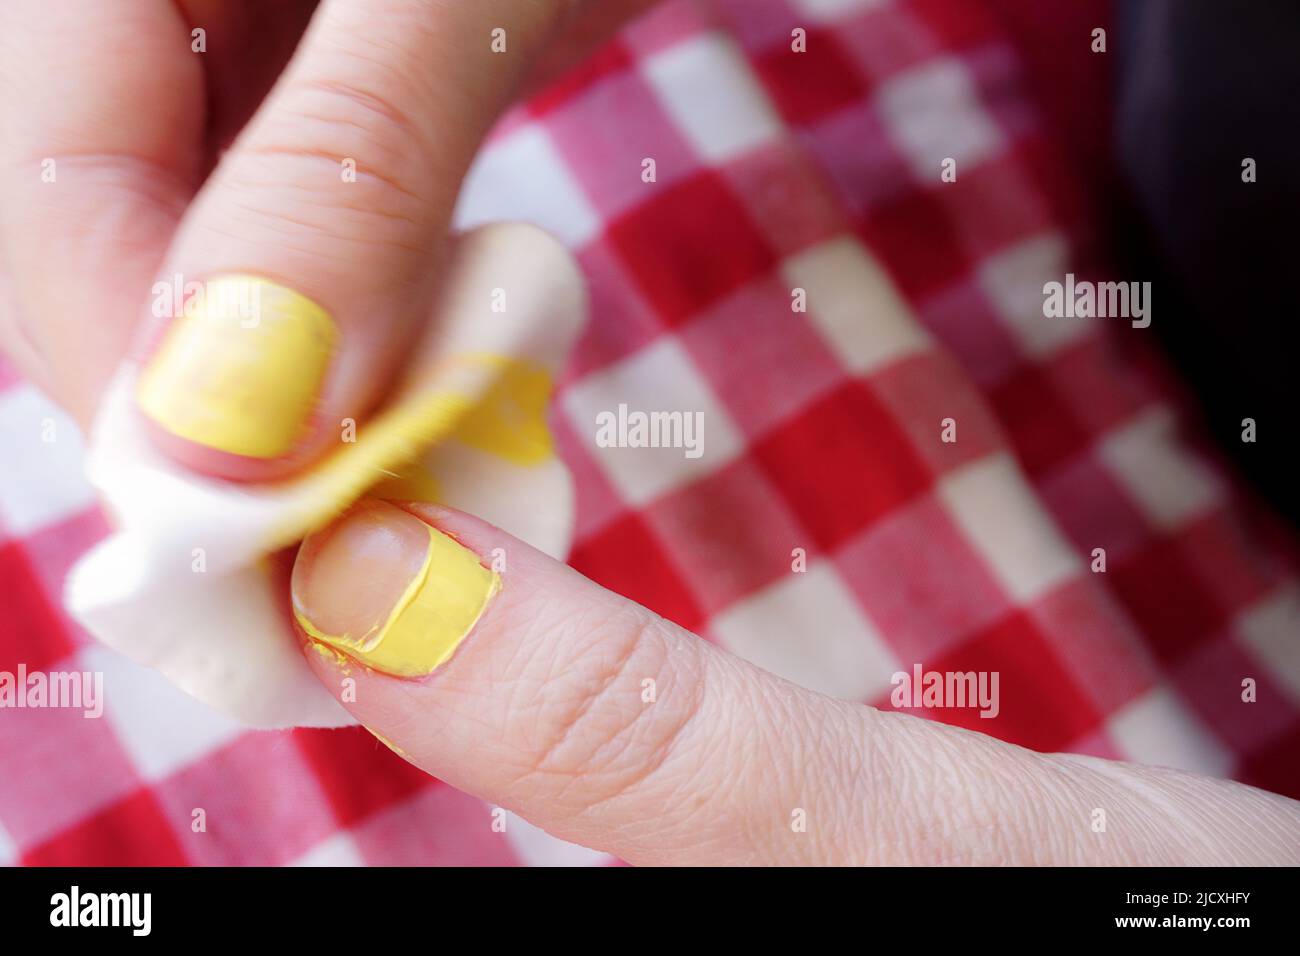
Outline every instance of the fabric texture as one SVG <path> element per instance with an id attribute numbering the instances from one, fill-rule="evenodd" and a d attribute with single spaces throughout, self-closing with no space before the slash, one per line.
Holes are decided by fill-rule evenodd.
<path id="1" fill-rule="evenodd" d="M 1045 319 L 1043 283 L 1107 274 L 1088 224 L 1086 195 L 1041 112 L 1003 19 L 974 0 L 727 0 L 671 3 L 642 18 L 573 75 L 503 120 L 471 175 L 459 214 L 463 224 L 522 217 L 549 229 L 573 249 L 590 285 L 592 320 L 566 370 L 550 420 L 576 485 L 575 568 L 758 664 L 815 689 L 889 708 L 892 674 L 913 669 L 1000 672 L 1000 711 L 992 720 L 969 708 L 919 711 L 1027 746 L 1183 767 L 1300 797 L 1300 595 L 1294 539 L 1247 496 L 1198 437 L 1178 391 L 1141 330 L 1122 320 Z M 95 721 L 74 710 L 0 710 L 0 858 L 22 863 L 385 864 L 612 863 L 607 856 L 557 841 L 514 817 L 498 833 L 488 806 L 412 769 L 361 729 L 248 732 L 83 636 L 57 603 L 66 568 L 106 530 L 83 479 L 71 425 L 30 386 L 0 371 L 2 436 L 0 669 L 94 670 L 106 673 L 105 717 Z M 704 412 L 703 450 L 602 448 L 595 417 L 619 409 Z M 807 54 L 791 50 L 793 29 L 806 30 Z M 943 160 L 956 160 L 956 182 L 940 180 Z"/>

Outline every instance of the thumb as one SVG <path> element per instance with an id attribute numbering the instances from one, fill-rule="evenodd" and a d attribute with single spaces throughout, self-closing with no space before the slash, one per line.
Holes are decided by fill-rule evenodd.
<path id="1" fill-rule="evenodd" d="M 438 261 L 462 177 L 478 145 L 566 6 L 566 0 L 484 0 L 472 3 L 430 3 L 426 0 L 324 0 L 276 86 L 222 161 L 183 219 L 153 294 L 156 323 L 137 397 L 158 443 L 180 461 L 205 472 L 243 480 L 262 480 L 291 472 L 335 440 L 341 419 L 360 420 L 386 389 L 410 339 L 431 308 Z"/>
<path id="2" fill-rule="evenodd" d="M 295 617 L 310 641 L 309 661 L 327 687 L 356 682 L 344 706 L 408 761 L 461 789 L 512 810 L 555 835 L 641 864 L 843 863 L 1204 863 L 1300 861 L 1300 804 L 1236 784 L 1082 758 L 1041 755 L 956 728 L 823 697 L 753 667 L 472 517 L 433 506 L 366 501 L 303 543 L 291 577 Z M 1090 826 L 1096 807 L 1106 808 L 1110 826 L 1100 835 Z M 481 556 L 493 556 L 498 571 L 484 566 Z"/>

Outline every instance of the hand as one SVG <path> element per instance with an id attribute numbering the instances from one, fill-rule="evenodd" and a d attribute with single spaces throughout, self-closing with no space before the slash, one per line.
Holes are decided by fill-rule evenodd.
<path id="1" fill-rule="evenodd" d="M 168 373 L 155 377 L 145 409 L 158 442 L 183 464 L 237 479 L 266 479 L 297 469 L 335 438 L 337 420 L 360 417 L 381 398 L 412 337 L 428 317 L 448 225 L 463 174 L 490 125 L 523 85 L 538 82 L 587 49 L 648 0 L 604 1 L 586 14 L 575 0 L 283 0 L 272 4 L 257 0 L 5 0 L 0 14 L 0 345 L 27 375 L 87 426 L 112 372 L 132 347 L 159 356 L 177 326 L 172 313 L 156 316 L 157 280 L 217 288 L 223 276 L 251 276 L 265 315 L 255 334 L 222 325 L 171 350 Z M 492 31 L 505 29 L 506 52 L 492 52 Z"/>
<path id="2" fill-rule="evenodd" d="M 1300 803 L 1236 783 L 1079 756 L 1039 754 L 961 729 L 824 697 L 767 674 L 607 590 L 481 521 L 444 508 L 370 501 L 305 541 L 293 571 L 293 601 L 302 628 L 313 635 L 307 654 L 318 677 L 338 694 L 345 679 L 355 681 L 355 695 L 340 695 L 350 712 L 408 761 L 463 790 L 518 813 L 557 836 L 642 864 L 1294 864 L 1300 861 Z M 1105 811 L 1106 831 L 1093 832 L 1096 810 Z M 496 576 L 484 567 L 504 556 L 505 568 Z"/>

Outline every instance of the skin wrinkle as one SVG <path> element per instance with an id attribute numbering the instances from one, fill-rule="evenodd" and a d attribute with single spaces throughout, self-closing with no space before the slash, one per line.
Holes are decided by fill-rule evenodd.
<path id="1" fill-rule="evenodd" d="M 731 662 L 715 652 L 700 661 L 705 671 L 678 681 L 662 674 L 655 681 L 665 694 L 678 686 L 692 688 L 693 698 L 673 710 L 674 720 L 665 728 L 656 729 L 657 742 L 650 766 L 634 784 L 600 802 L 583 816 L 598 819 L 596 813 L 616 819 L 628 815 L 624 807 L 652 806 L 668 808 L 645 821 L 645 837 L 639 841 L 644 857 L 637 862 L 672 862 L 674 852 L 697 853 L 698 832 L 693 825 L 701 812 L 715 813 L 732 802 L 729 792 L 714 785 L 706 801 L 691 779 L 734 753 L 735 711 L 713 706 L 724 687 L 733 684 Z M 668 650 L 665 660 L 669 676 L 679 665 L 670 650 L 677 643 L 674 624 L 654 621 Z M 688 759 L 702 747 L 725 752 L 717 758 Z M 726 774 L 726 781 L 735 784 L 738 791 L 750 792 L 740 784 L 740 774 Z M 666 700 L 662 695 L 656 703 L 642 708 L 652 712 Z M 740 814 L 742 826 L 754 814 Z"/>
<path id="2" fill-rule="evenodd" d="M 631 720 L 620 726 L 596 728 L 590 751 L 571 766 L 570 779 L 588 789 L 592 777 L 617 777 L 614 783 L 600 785 L 609 788 L 594 800 L 587 799 L 575 817 L 653 789 L 650 782 L 668 763 L 676 745 L 697 711 L 697 703 L 690 702 L 679 710 L 669 706 L 666 711 L 671 719 L 663 720 L 665 709 L 641 703 L 640 695 L 641 681 L 647 677 L 654 678 L 657 687 L 668 680 L 673 664 L 663 641 L 659 621 L 647 617 L 625 632 L 633 635 L 611 665 L 612 677 L 583 703 L 581 714 L 575 714 L 565 731 L 566 738 L 577 726 L 591 723 L 587 718 L 593 712 L 592 701 L 602 698 L 620 682 L 629 684 L 625 689 L 632 703 Z M 630 732 L 647 710 L 653 710 L 653 718 L 639 734 Z M 618 757 L 634 751 L 636 759 L 619 761 Z M 558 751 L 552 746 L 547 752 L 553 757 Z M 606 752 L 612 747 L 617 748 L 613 757 Z"/>
<path id="3" fill-rule="evenodd" d="M 990 862 L 983 856 L 989 853 L 996 862 L 999 852 L 1011 853 L 1023 842 L 1014 805 L 1004 806 L 1002 794 L 1018 792 L 1021 782 L 1015 779 L 990 784 L 987 774 L 1003 775 L 1017 765 L 997 760 L 986 740 L 971 732 L 941 733 L 908 715 L 880 714 L 904 730 L 904 735 L 886 735 L 886 740 L 907 742 L 907 737 L 915 737 L 914 752 L 925 754 L 925 761 L 910 761 L 918 772 L 909 783 L 902 799 L 916 809 L 911 827 L 904 827 L 887 845 L 895 853 L 872 862 L 929 863 L 958 862 Z M 984 838 L 972 844 L 967 835 L 982 834 Z"/>
<path id="4" fill-rule="evenodd" d="M 864 814 L 856 806 L 863 783 L 867 778 L 864 765 L 865 733 L 854 735 L 851 723 L 862 722 L 862 716 L 853 717 L 838 708 L 829 714 L 827 723 L 841 725 L 823 734 L 831 764 L 837 777 L 852 783 L 848 788 L 832 788 L 830 804 L 834 820 L 843 821 L 842 832 L 836 835 L 836 847 L 848 861 L 862 856 L 860 829 L 852 823 Z M 863 738 L 863 745 L 856 745 L 855 735 Z"/>
<path id="5" fill-rule="evenodd" d="M 832 732 L 830 716 L 833 712 L 817 713 L 808 710 L 793 687 L 779 685 L 781 690 L 780 711 L 785 719 L 766 722 L 772 763 L 778 766 L 785 762 L 786 785 L 791 804 L 786 810 L 781 823 L 783 839 L 798 847 L 798 855 L 808 862 L 813 862 L 820 854 L 838 846 L 835 834 L 828 831 L 827 826 L 843 825 L 847 822 L 835 814 L 836 795 L 844 778 L 834 773 L 839 751 L 848 742 Z M 780 760 L 785 727 L 800 726 L 791 760 Z M 794 807 L 801 807 L 808 815 L 805 832 L 797 833 L 791 828 Z M 815 778 L 802 771 L 805 766 L 822 769 Z M 769 841 L 774 847 L 777 841 Z"/>
<path id="6" fill-rule="evenodd" d="M 381 192 L 376 184 L 417 203 L 432 204 L 433 198 L 423 199 L 413 194 L 400 182 L 390 174 L 385 174 L 380 167 L 368 165 L 357 166 L 357 181 L 345 185 L 363 187 L 341 190 L 330 194 L 335 201 L 346 197 L 350 203 L 332 203 L 325 208 L 361 212 L 375 212 L 381 219 L 407 223 L 423 230 L 423 220 L 400 210 L 410 207 L 410 202 L 399 202 L 381 207 L 375 200 L 379 197 L 369 196 L 363 201 L 356 201 L 351 194 Z M 313 162 L 328 168 L 331 179 L 339 177 L 342 157 L 355 155 L 321 147 L 313 147 L 295 144 L 255 143 L 246 147 L 240 159 L 257 159 L 274 160 L 285 158 L 301 162 Z M 321 194 L 314 184 L 300 187 L 309 195 L 319 199 Z M 273 183 L 274 176 L 267 179 Z"/>
<path id="7" fill-rule="evenodd" d="M 1295 826 L 1283 828 L 1284 842 L 1292 845 L 1290 854 L 1278 854 L 1278 847 L 1259 841 L 1259 823 L 1273 817 L 1284 805 L 1277 796 L 1243 788 L 1233 782 L 1199 778 L 1166 768 L 1120 767 L 1145 785 L 1149 781 L 1161 785 L 1169 795 L 1167 802 L 1176 814 L 1174 836 L 1183 838 L 1180 858 L 1193 859 L 1201 847 L 1187 844 L 1185 838 L 1193 835 L 1223 857 L 1239 860 L 1267 860 L 1294 861 L 1298 849 Z M 1229 841 L 1226 833 L 1240 834 L 1245 840 Z M 1221 799 L 1231 793 L 1232 799 Z"/>
<path id="8" fill-rule="evenodd" d="M 853 782 L 853 786 L 847 789 L 840 798 L 840 818 L 850 822 L 858 818 L 873 819 L 877 817 L 876 807 L 870 805 L 870 798 L 874 791 L 867 783 L 875 776 L 868 765 L 868 756 L 876 749 L 871 746 L 870 732 L 867 728 L 869 709 L 863 708 L 861 712 L 839 712 L 839 719 L 844 725 L 839 734 L 845 739 L 854 740 L 853 724 L 863 724 L 861 731 L 857 736 L 861 743 L 840 747 L 837 755 L 841 764 L 842 778 Z M 863 827 L 850 827 L 850 832 L 846 835 L 844 852 L 849 861 L 865 859 L 867 849 L 863 841 Z"/>
<path id="9" fill-rule="evenodd" d="M 860 734 L 863 775 L 855 779 L 860 790 L 866 823 L 859 836 L 860 847 L 851 862 L 865 864 L 879 857 L 876 847 L 897 844 L 906 830 L 905 821 L 916 812 L 915 804 L 905 796 L 916 786 L 909 779 L 915 772 L 914 761 L 910 756 L 905 737 L 899 739 L 885 731 L 889 716 L 873 708 L 865 707 L 855 714 L 863 729 Z M 878 821 L 885 821 L 896 833 L 880 831 Z"/>
<path id="10" fill-rule="evenodd" d="M 620 682 L 645 639 L 643 629 L 645 625 L 641 625 L 636 629 L 628 631 L 617 627 L 613 628 L 614 633 L 629 633 L 629 637 L 621 641 L 614 651 L 614 657 L 601 659 L 599 669 L 591 678 L 597 686 L 584 688 L 578 694 L 577 707 L 561 719 L 559 735 L 551 736 L 536 757 L 534 770 L 545 772 L 547 763 L 560 762 L 560 754 L 572 740 L 577 729 L 585 728 L 587 716 L 605 700 L 612 687 Z M 617 739 L 618 732 L 607 735 L 611 739 Z M 590 754 L 584 759 L 590 760 L 596 755 Z M 548 678 L 546 685 L 552 685 L 552 680 Z M 601 629 L 597 627 L 594 631 L 598 634 Z M 552 674 L 552 678 L 560 675 Z"/>
<path id="11" fill-rule="evenodd" d="M 424 113 L 424 107 L 415 114 L 397 105 L 397 101 L 379 92 L 326 76 L 298 78 L 285 94 L 283 106 L 289 117 L 307 120 L 309 128 L 323 131 L 342 126 L 352 130 L 351 136 L 364 148 L 358 150 L 359 155 L 372 156 L 380 151 L 392 160 L 413 156 L 437 156 L 438 144 L 428 128 L 414 117 Z M 312 117 L 295 99 L 310 101 L 321 97 L 330 105 L 341 107 L 335 110 L 326 109 L 323 116 Z M 402 192 L 414 199 L 427 202 L 428 197 L 411 188 L 403 187 Z M 415 144 L 416 149 L 399 152 L 390 143 Z M 374 120 L 386 125 L 388 135 L 376 135 Z M 276 130 L 283 130 L 284 124 L 280 123 Z"/>
<path id="12" fill-rule="evenodd" d="M 465 8 L 449 9 L 439 17 L 422 8 L 417 16 L 406 18 L 412 29 L 425 33 L 423 48 L 427 62 L 463 61 L 469 51 L 460 46 L 466 30 L 474 36 L 487 35 L 492 27 L 503 26 L 507 29 L 511 55 L 505 64 L 514 72 L 513 76 L 502 70 L 457 72 L 439 87 L 411 90 L 412 95 L 422 100 L 426 115 L 451 115 L 453 104 L 459 114 L 478 118 L 495 116 L 519 81 L 518 73 L 521 65 L 531 61 L 530 49 L 519 50 L 514 45 L 522 37 L 534 45 L 545 39 L 545 31 L 538 27 L 553 20 L 544 15 L 522 24 L 512 22 L 521 9 L 512 4 L 502 9 L 478 7 L 473 11 L 480 16 L 476 27 L 463 30 L 428 30 L 427 23 L 459 22 L 465 15 Z M 355 11 L 327 8 L 327 15 L 335 17 L 335 29 L 324 30 L 321 34 L 333 37 L 349 36 L 349 45 L 326 50 L 332 55 L 341 55 L 370 62 L 352 43 L 355 38 L 375 46 L 377 54 L 372 64 L 391 73 L 391 52 L 367 33 L 364 16 L 353 24 L 347 15 Z M 391 13 L 384 10 L 367 10 L 367 16 L 402 17 L 405 5 L 399 3 Z M 485 75 L 506 77 L 500 87 L 481 82 L 467 82 L 472 75 L 481 79 Z M 419 75 L 423 64 L 409 66 L 409 75 Z M 406 71 L 396 71 L 396 81 L 404 86 Z M 435 139 L 437 130 L 430 130 L 428 136 Z M 492 55 L 484 45 L 481 55 Z M 438 156 L 436 150 L 425 155 Z"/>
<path id="13" fill-rule="evenodd" d="M 1030 800 L 1030 806 L 1034 808 L 1034 817 L 1047 821 L 1049 825 L 1037 840 L 1029 833 L 1029 855 L 1039 865 L 1046 865 L 1054 860 L 1077 865 L 1087 865 L 1098 860 L 1097 851 L 1101 836 L 1091 832 L 1092 809 L 1099 805 L 1096 799 L 1089 799 L 1087 789 L 1063 784 L 1065 778 L 1053 775 L 1052 757 L 1034 754 L 1024 764 L 1024 777 L 1030 793 L 1041 792 L 1039 801 Z"/>
<path id="14" fill-rule="evenodd" d="M 1151 852 L 1172 856 L 1165 863 L 1177 862 L 1168 851 L 1167 841 L 1160 839 L 1160 807 L 1151 801 L 1154 796 L 1160 804 L 1166 801 L 1143 784 L 1139 785 L 1124 773 L 1114 773 L 1111 766 L 1098 767 L 1096 758 L 1069 754 L 1054 754 L 1044 760 L 1045 766 L 1060 768 L 1063 787 L 1090 794 L 1091 805 L 1106 810 L 1108 833 L 1114 832 L 1120 841 L 1116 847 L 1129 862 L 1136 862 L 1139 854 L 1134 851 L 1145 844 L 1148 852 L 1141 857 L 1149 861 Z M 1121 828 L 1117 833 L 1112 828 L 1117 822 Z"/>
<path id="15" fill-rule="evenodd" d="M 227 204 L 251 214 L 248 224 L 274 234 L 265 241 L 277 243 L 281 248 L 290 248 L 317 261 L 322 258 L 321 250 L 286 245 L 284 240 L 289 238 L 310 239 L 301 235 L 305 231 L 328 240 L 330 246 L 350 244 L 368 252 L 378 249 L 391 249 L 408 253 L 425 254 L 430 248 L 429 243 L 399 240 L 374 231 L 370 232 L 367 239 L 353 238 L 353 228 L 341 229 L 334 214 L 340 211 L 340 207 L 326 207 L 319 222 L 292 215 L 281 206 L 271 211 L 261 205 L 252 205 L 241 199 L 236 199 L 237 191 L 229 190 Z M 357 220 L 372 219 L 391 224 L 412 223 L 406 216 L 395 216 L 380 208 L 350 209 Z M 335 261 L 356 267 L 356 260 L 342 253 L 336 253 L 332 256 Z M 304 211 L 321 212 L 321 207 L 304 204 Z M 277 228 L 276 223 L 287 223 L 299 228 Z M 245 184 L 240 191 L 255 192 L 259 187 L 249 187 Z M 240 235 L 247 238 L 247 231 Z"/>
<path id="16" fill-rule="evenodd" d="M 728 659 L 720 655 L 709 655 L 700 660 L 701 671 L 694 674 L 683 673 L 681 681 L 672 685 L 691 688 L 693 696 L 687 709 L 691 716 L 676 737 L 671 764 L 665 763 L 673 772 L 655 783 L 669 785 L 662 802 L 676 810 L 671 829 L 665 831 L 659 819 L 646 819 L 648 841 L 645 851 L 652 860 L 672 863 L 676 852 L 694 853 L 699 845 L 699 818 L 712 819 L 719 843 L 726 847 L 735 842 L 730 829 L 725 825 L 726 813 L 720 821 L 716 816 L 718 809 L 736 805 L 738 793 L 744 792 L 741 773 L 725 773 L 718 779 L 710 779 L 711 772 L 719 766 L 729 766 L 742 749 L 738 745 L 737 711 L 721 705 L 739 676 Z"/>

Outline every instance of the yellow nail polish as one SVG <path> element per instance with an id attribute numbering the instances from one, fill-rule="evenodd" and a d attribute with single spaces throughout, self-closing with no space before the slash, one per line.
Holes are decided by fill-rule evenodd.
<path id="1" fill-rule="evenodd" d="M 201 299 L 169 328 L 158 350 L 141 376 L 136 397 L 143 412 L 168 432 L 207 447 L 248 457 L 271 458 L 286 454 L 302 439 L 338 340 L 337 328 L 326 311 L 299 293 L 260 277 L 231 275 L 204 284 Z"/>
<path id="2" fill-rule="evenodd" d="M 446 661 L 472 629 L 501 585 L 498 573 L 482 566 L 477 555 L 438 530 L 427 525 L 428 544 L 424 562 L 386 618 L 360 635 L 325 633 L 310 620 L 294 594 L 294 615 L 305 633 L 312 638 L 339 649 L 376 670 L 400 677 L 425 677 Z"/>

